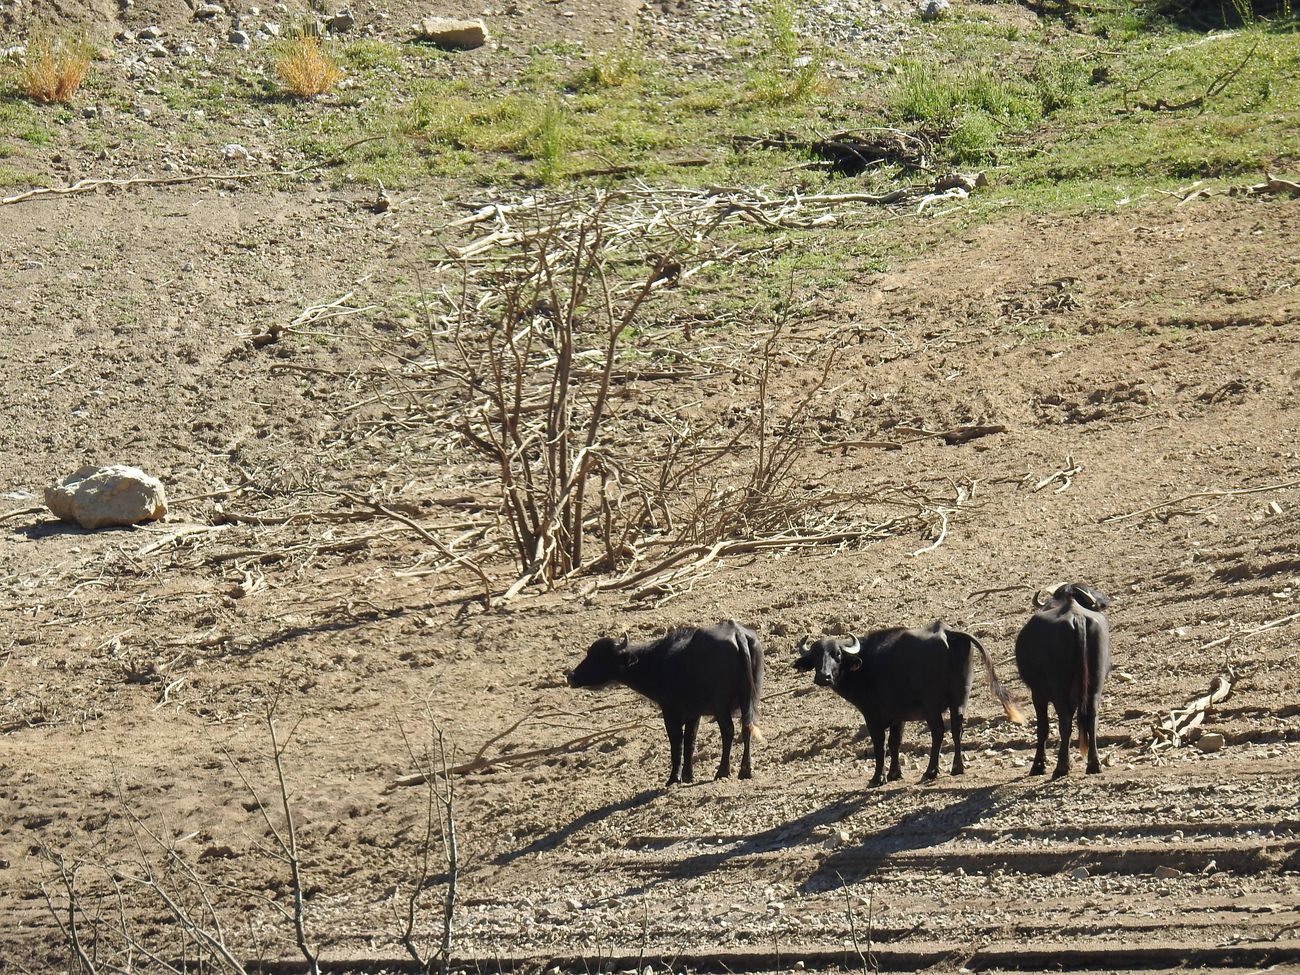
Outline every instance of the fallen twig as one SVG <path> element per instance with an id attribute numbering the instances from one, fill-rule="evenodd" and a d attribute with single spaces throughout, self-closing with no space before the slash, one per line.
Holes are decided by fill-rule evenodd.
<path id="1" fill-rule="evenodd" d="M 1248 495 L 1286 489 L 1300 486 L 1300 480 L 1281 483 L 1253 488 L 1249 488 L 1195 492 L 1159 503 L 1136 511 L 1122 514 L 1113 514 L 1100 519 L 1098 523 L 1110 523 L 1128 520 L 1191 500 L 1206 498 L 1215 498 Z"/>
<path id="2" fill-rule="evenodd" d="M 645 724 L 639 719 L 575 738 L 558 745 L 487 757 L 481 754 L 471 761 L 454 766 L 446 770 L 447 774 L 463 775 L 496 766 L 511 765 L 524 761 L 572 752 Z M 427 773 L 421 772 L 395 779 L 387 789 L 424 784 L 427 780 Z"/>
<path id="3" fill-rule="evenodd" d="M 1202 94 L 1181 102 L 1171 103 L 1162 98 L 1158 99 L 1153 103 L 1141 102 L 1135 103 L 1133 110 L 1143 110 L 1163 112 L 1175 112 L 1193 108 L 1204 110 L 1208 101 L 1223 92 L 1242 70 L 1255 54 L 1260 42 L 1258 37 L 1242 60 L 1234 66 L 1226 69 L 1213 79 L 1208 87 Z"/>
<path id="4" fill-rule="evenodd" d="M 1207 714 L 1231 695 L 1236 675 L 1233 668 L 1229 667 L 1226 674 L 1214 676 L 1207 691 L 1188 700 L 1182 708 L 1172 710 L 1169 714 L 1152 723 L 1152 740 L 1149 746 L 1151 752 L 1162 748 L 1177 747 L 1185 741 L 1199 736 L 1199 729 Z"/>
<path id="5" fill-rule="evenodd" d="M 208 173 L 163 177 L 97 178 L 85 178 L 67 187 L 44 187 L 32 189 L 10 197 L 0 198 L 0 205 L 10 205 L 42 197 L 71 195 L 94 191 L 102 187 L 124 188 L 134 186 L 152 186 L 181 184 L 204 181 L 244 181 L 267 178 L 298 176 L 317 169 L 336 164 L 341 161 L 345 153 L 362 144 L 380 139 L 384 136 L 373 136 L 353 141 L 330 158 L 295 169 L 229 173 Z"/>

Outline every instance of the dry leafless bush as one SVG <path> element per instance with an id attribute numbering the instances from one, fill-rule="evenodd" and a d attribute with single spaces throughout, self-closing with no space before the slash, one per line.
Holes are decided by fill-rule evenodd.
<path id="1" fill-rule="evenodd" d="M 495 307 L 489 304 L 487 325 L 466 306 L 451 337 L 457 360 L 452 371 L 472 400 L 457 424 L 467 443 L 494 465 L 521 575 L 511 592 L 531 583 L 551 584 L 583 568 L 590 559 L 585 547 L 591 520 L 605 518 L 604 540 L 633 531 L 633 524 L 612 525 L 610 486 L 618 471 L 618 459 L 606 439 L 611 380 L 619 358 L 621 337 L 633 325 L 670 259 L 662 258 L 641 282 L 629 290 L 615 285 L 607 274 L 604 227 L 595 221 L 582 224 L 571 243 L 556 232 L 531 240 L 522 261 L 510 271 Z"/>
<path id="2" fill-rule="evenodd" d="M 19 91 L 32 100 L 44 103 L 69 103 L 82 85 L 89 71 L 91 62 L 89 47 L 84 41 L 62 38 L 36 37 L 31 40 L 15 82 Z"/>
<path id="3" fill-rule="evenodd" d="M 343 73 L 333 59 L 323 50 L 320 38 L 308 33 L 299 33 L 287 41 L 284 51 L 276 61 L 275 68 L 277 76 L 288 91 L 301 98 L 313 98 L 332 91 L 343 78 Z"/>

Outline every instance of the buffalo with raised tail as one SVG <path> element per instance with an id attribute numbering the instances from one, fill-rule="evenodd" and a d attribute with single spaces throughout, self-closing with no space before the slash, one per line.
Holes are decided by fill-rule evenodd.
<path id="1" fill-rule="evenodd" d="M 620 640 L 604 637 L 592 644 L 583 660 L 567 675 L 570 686 L 577 688 L 597 688 L 620 682 L 655 702 L 661 709 L 669 741 L 671 757 L 670 785 L 694 780 L 693 758 L 696 735 L 701 717 L 710 717 L 717 721 L 722 737 L 722 752 L 716 778 L 725 778 L 731 774 L 731 751 L 735 735 L 734 712 L 740 712 L 742 753 L 739 777 L 746 780 L 752 776 L 751 749 L 763 679 L 763 649 L 755 631 L 730 620 L 707 627 L 677 629 L 655 641 L 631 646 L 626 635 Z"/>
<path id="2" fill-rule="evenodd" d="M 944 711 L 949 715 L 954 752 L 951 774 L 963 775 L 962 729 L 973 677 L 971 662 L 972 647 L 980 651 L 992 690 L 1010 720 L 1023 725 L 1024 719 L 998 679 L 990 654 L 976 637 L 938 622 L 924 629 L 895 628 L 875 631 L 861 637 L 824 638 L 810 644 L 806 639 L 800 643 L 801 654 L 794 664 L 798 671 L 814 671 L 816 684 L 829 687 L 861 712 L 874 747 L 875 772 L 869 784 L 874 787 L 885 782 L 884 763 L 885 737 L 887 732 L 890 763 L 887 777 L 890 782 L 902 778 L 898 753 L 905 721 L 925 720 L 931 732 L 931 753 L 923 781 L 937 777 L 944 730 Z"/>
<path id="3" fill-rule="evenodd" d="M 1048 599 L 1033 598 L 1036 610 L 1018 634 L 1016 645 L 1016 658 L 1020 676 L 1031 692 L 1037 723 L 1037 747 L 1029 774 L 1040 775 L 1045 773 L 1049 704 L 1056 710 L 1060 739 L 1053 779 L 1069 774 L 1072 726 L 1077 716 L 1079 749 L 1087 757 L 1086 772 L 1095 774 L 1101 771 L 1096 745 L 1097 719 L 1105 680 L 1111 668 L 1109 625 L 1103 611 L 1110 605 L 1110 597 L 1094 587 L 1073 583 L 1056 586 Z"/>

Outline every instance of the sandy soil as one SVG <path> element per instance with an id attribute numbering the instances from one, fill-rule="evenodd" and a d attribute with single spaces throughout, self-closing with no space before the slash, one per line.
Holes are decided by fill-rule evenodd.
<path id="1" fill-rule="evenodd" d="M 864 492 L 897 483 L 971 483 L 976 504 L 956 514 L 940 547 L 916 532 L 862 549 L 728 559 L 664 607 L 566 590 L 484 613 L 446 578 L 405 575 L 420 547 L 399 531 L 354 550 L 245 563 L 217 556 L 385 531 L 375 524 L 236 526 L 216 542 L 151 546 L 246 499 L 179 501 L 164 526 L 86 534 L 29 513 L 6 519 L 0 539 L 0 966 L 58 964 L 37 849 L 121 851 L 124 802 L 207 872 L 284 903 L 284 871 L 261 852 L 263 833 L 234 765 L 265 791 L 271 784 L 261 712 L 278 687 L 282 728 L 298 721 L 286 764 L 304 845 L 312 925 L 328 959 L 401 958 L 392 924 L 422 836 L 423 789 L 388 787 L 411 768 L 402 733 L 420 736 L 426 703 L 464 758 L 517 723 L 490 753 L 548 748 L 600 729 L 619 729 L 592 745 L 459 777 L 460 881 L 456 951 L 467 958 L 598 959 L 717 970 L 857 964 L 847 913 L 887 967 L 1124 969 L 1193 966 L 1251 970 L 1298 957 L 1300 913 L 1300 679 L 1295 662 L 1296 621 L 1249 633 L 1300 611 L 1300 344 L 1296 204 L 1222 200 L 1073 219 L 1014 217 L 954 237 L 942 220 L 915 228 L 920 257 L 814 301 L 816 329 L 854 336 L 838 366 L 847 381 L 824 406 L 830 440 L 879 439 L 899 424 L 1001 423 L 1008 431 L 952 447 L 933 439 L 890 453 L 864 449 L 809 455 L 802 474 Z M 350 289 L 359 303 L 389 295 L 422 253 L 420 227 L 445 213 L 423 201 L 394 220 L 360 210 L 346 194 L 164 190 L 12 206 L 0 215 L 0 265 L 11 270 L 0 328 L 7 337 L 0 372 L 10 421 L 0 428 L 0 492 L 19 510 L 49 481 L 87 461 L 125 460 L 161 473 L 177 500 L 256 478 L 259 508 L 323 509 L 322 485 L 367 485 L 424 506 L 430 525 L 456 520 L 436 503 L 455 479 L 443 461 L 402 451 L 400 438 L 359 436 L 338 403 L 375 362 L 360 343 L 325 336 L 250 351 L 246 335 Z M 920 785 L 924 733 L 908 729 L 905 781 L 868 791 L 854 712 L 789 667 L 800 635 L 942 619 L 979 632 L 1022 701 L 1010 648 L 1034 588 L 1060 578 L 1091 581 L 1111 593 L 1116 665 L 1101 720 L 1104 774 L 1050 782 L 1026 777 L 1033 731 L 1008 725 L 978 678 L 968 733 L 968 774 Z M 636 638 L 722 615 L 752 623 L 766 639 L 768 675 L 756 778 L 662 790 L 667 748 L 657 717 L 628 691 L 571 692 L 561 677 L 597 634 L 627 627 Z M 1236 693 L 1205 725 L 1228 740 L 1222 752 L 1149 752 L 1150 722 L 1225 672 L 1225 646 L 1239 675 Z M 1193 498 L 1126 520 L 1103 520 L 1197 492 L 1286 485 L 1260 494 Z M 270 955 L 294 956 L 286 932 L 249 907 Z M 681 403 L 691 391 L 643 382 L 632 394 Z M 717 760 L 716 732 L 701 731 L 701 767 Z M 1068 488 L 1037 483 L 1074 467 Z"/>

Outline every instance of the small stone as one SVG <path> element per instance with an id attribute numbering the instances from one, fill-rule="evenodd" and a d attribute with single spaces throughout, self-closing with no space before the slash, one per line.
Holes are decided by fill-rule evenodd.
<path id="1" fill-rule="evenodd" d="M 1209 753 L 1214 753 L 1222 750 L 1225 744 L 1225 740 L 1223 735 L 1218 733 L 1203 733 L 1195 743 L 1195 747 L 1202 752 Z"/>
<path id="2" fill-rule="evenodd" d="M 273 22 L 267 22 L 263 24 L 262 30 L 269 35 L 276 37 L 280 37 L 281 29 L 279 23 Z"/>
<path id="3" fill-rule="evenodd" d="M 946 18 L 950 11 L 950 5 L 949 0 L 926 0 L 920 9 L 920 16 L 923 21 L 930 22 Z"/>
<path id="4" fill-rule="evenodd" d="M 167 512 L 165 489 L 159 480 L 136 468 L 123 465 L 97 466 L 92 465 L 82 468 L 44 491 L 45 504 L 54 515 L 62 520 L 72 521 L 89 530 L 105 527 L 126 526 L 162 518 Z"/>
<path id="5" fill-rule="evenodd" d="M 344 8 L 333 15 L 327 22 L 327 26 L 330 31 L 336 33 L 343 33 L 352 30 L 355 25 L 355 18 L 349 9 Z"/>
<path id="6" fill-rule="evenodd" d="M 1158 879 L 1170 879 L 1181 876 L 1182 872 L 1175 868 L 1166 865 L 1162 865 L 1155 868 L 1153 872 L 1153 876 Z"/>
<path id="7" fill-rule="evenodd" d="M 1071 871 L 1069 876 L 1073 879 L 1078 880 L 1088 879 L 1090 875 L 1086 867 L 1078 867 Z"/>
<path id="8" fill-rule="evenodd" d="M 489 36 L 486 26 L 482 19 L 464 20 L 442 17 L 429 17 L 421 20 L 417 32 L 417 39 L 429 42 L 441 47 L 466 50 L 481 47 L 487 42 Z"/>
<path id="9" fill-rule="evenodd" d="M 223 157 L 227 160 L 246 160 L 250 159 L 250 154 L 248 150 L 240 144 L 232 143 L 224 146 L 222 152 Z"/>
<path id="10" fill-rule="evenodd" d="M 835 849 L 847 845 L 851 842 L 851 836 L 847 831 L 841 830 L 834 830 L 826 838 L 823 845 L 828 849 Z"/>
<path id="11" fill-rule="evenodd" d="M 151 25 L 139 31 L 136 36 L 141 40 L 150 41 L 158 40 L 162 37 L 163 33 L 162 29 L 156 25 Z"/>
<path id="12" fill-rule="evenodd" d="M 22 264 L 22 270 L 27 271 L 36 271 L 44 268 L 44 263 L 36 260 L 28 260 Z"/>
<path id="13" fill-rule="evenodd" d="M 245 31 L 238 29 L 232 29 L 227 36 L 227 40 L 231 45 L 243 48 L 249 47 L 249 36 Z"/>
<path id="14" fill-rule="evenodd" d="M 194 13 L 194 19 L 199 20 L 209 20 L 223 15 L 227 12 L 221 5 L 214 3 L 206 3 L 197 8 Z"/>

